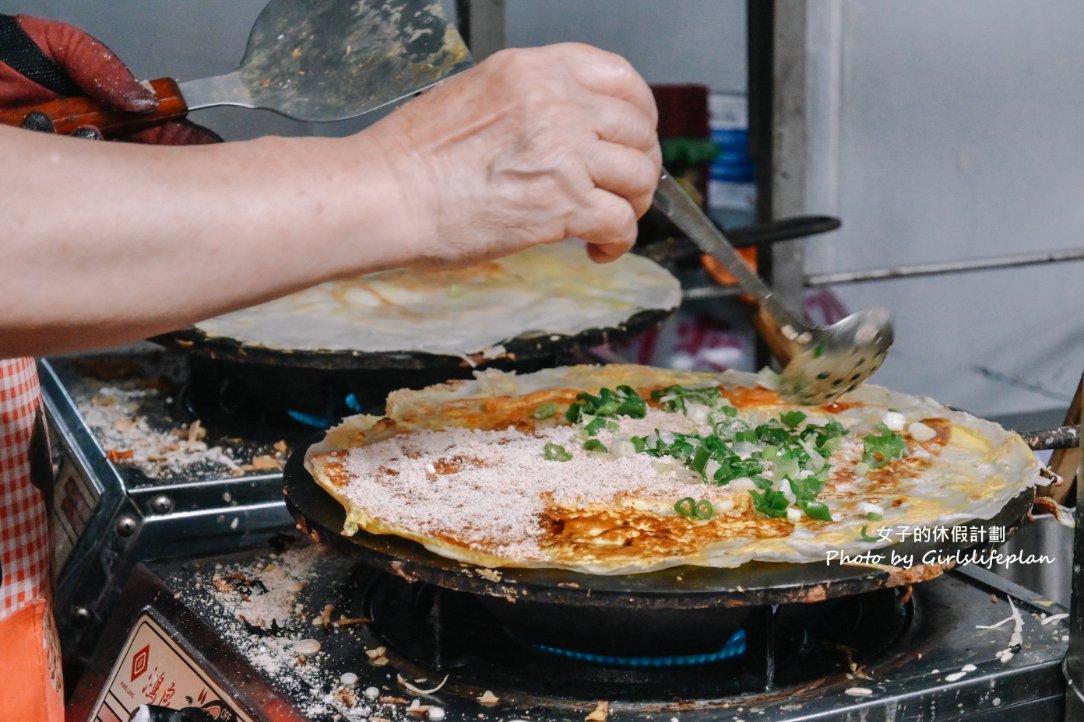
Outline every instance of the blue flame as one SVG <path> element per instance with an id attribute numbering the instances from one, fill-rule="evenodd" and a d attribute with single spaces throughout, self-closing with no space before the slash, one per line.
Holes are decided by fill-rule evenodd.
<path id="1" fill-rule="evenodd" d="M 588 653 L 537 644 L 532 646 L 542 651 L 578 661 L 604 665 L 649 668 L 682 667 L 710 664 L 743 656 L 746 651 L 746 635 L 744 630 L 737 630 L 720 650 L 713 653 L 667 656 L 623 656 Z"/>

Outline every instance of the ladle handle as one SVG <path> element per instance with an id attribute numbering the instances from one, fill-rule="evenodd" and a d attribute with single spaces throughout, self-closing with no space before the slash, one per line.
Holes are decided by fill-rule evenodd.
<path id="1" fill-rule="evenodd" d="M 109 138 L 125 135 L 169 121 L 182 118 L 188 113 L 188 106 L 175 81 L 169 78 L 159 78 L 148 82 L 159 101 L 158 107 L 150 113 L 132 113 L 114 110 L 86 97 L 69 97 L 30 106 L 0 111 L 0 124 L 49 131 L 67 136 L 81 126 L 93 126 L 99 129 L 104 137 Z M 49 121 L 43 121 L 44 127 L 29 124 L 27 116 L 35 112 L 41 113 Z"/>
<path id="2" fill-rule="evenodd" d="M 758 304 L 782 326 L 790 325 L 796 332 L 807 329 L 807 325 L 781 303 L 773 292 L 747 265 L 719 228 L 711 221 L 671 175 L 664 170 L 654 196 L 653 205 L 702 250 L 724 265 L 735 278 L 742 289 L 754 296 Z"/>

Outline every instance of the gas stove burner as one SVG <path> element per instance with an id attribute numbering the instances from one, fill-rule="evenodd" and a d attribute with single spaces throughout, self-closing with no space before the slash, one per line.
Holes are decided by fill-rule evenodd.
<path id="1" fill-rule="evenodd" d="M 820 602 L 731 608 L 721 606 L 687 610 L 634 609 L 625 604 L 591 607 L 542 603 L 518 596 L 513 600 L 455 591 L 380 574 L 365 588 L 365 616 L 370 619 L 368 645 L 386 647 L 391 664 L 408 678 L 437 679 L 451 672 L 501 694 L 527 698 L 601 698 L 637 704 L 660 699 L 704 699 L 806 683 L 883 659 L 903 635 L 911 633 L 916 601 L 891 588 Z"/>
<path id="2" fill-rule="evenodd" d="M 352 367 L 316 367 L 231 360 L 190 353 L 187 358 L 188 372 L 179 397 L 182 412 L 199 419 L 208 428 L 249 439 L 268 439 L 315 428 L 326 429 L 346 416 L 359 413 L 382 414 L 388 393 L 403 388 L 420 388 L 453 380 L 471 378 L 475 370 L 465 362 L 460 366 L 436 362 L 431 367 L 407 368 L 362 366 Z M 486 364 L 486 368 L 498 368 L 526 373 L 557 364 L 584 359 L 562 356 L 534 359 L 527 362 L 505 359 Z"/>
<path id="3" fill-rule="evenodd" d="M 746 653 L 746 637 L 744 629 L 734 633 L 721 650 L 710 654 L 657 656 L 653 657 L 641 657 L 587 653 L 543 645 L 531 645 L 536 649 L 551 654 L 586 663 L 621 667 L 660 668 L 707 665 L 740 657 Z"/>
<path id="4" fill-rule="evenodd" d="M 421 385 L 446 381 L 448 376 L 443 373 L 436 377 L 420 372 L 353 371 L 336 369 L 313 369 L 232 362 L 193 356 L 189 360 L 189 372 L 179 398 L 184 412 L 200 419 L 205 426 L 221 433 L 253 438 L 283 437 L 332 426 L 345 416 L 357 413 L 381 413 L 387 393 L 402 386 Z"/>
<path id="5" fill-rule="evenodd" d="M 328 416 L 323 416 L 295 410 L 287 410 L 286 412 L 289 417 L 299 423 L 312 428 L 322 430 L 328 429 L 338 421 Z M 345 408 L 354 413 L 362 413 L 366 410 L 358 399 L 354 393 L 349 393 L 344 397 L 343 404 Z"/>

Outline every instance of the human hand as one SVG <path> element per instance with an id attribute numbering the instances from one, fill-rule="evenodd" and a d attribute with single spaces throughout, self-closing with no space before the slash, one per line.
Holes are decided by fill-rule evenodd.
<path id="1" fill-rule="evenodd" d="M 47 102 L 65 96 L 83 94 L 112 108 L 135 113 L 151 112 L 157 105 L 156 97 L 135 79 L 120 59 L 102 43 L 76 27 L 63 23 L 22 15 L 12 17 L 0 15 L 0 25 L 6 32 L 9 47 L 18 47 L 13 43 L 23 41 L 18 35 L 25 35 L 37 49 L 25 45 L 21 54 L 25 63 L 35 68 L 33 80 L 7 64 L 0 61 L 0 108 L 15 108 Z M 203 144 L 221 141 L 216 133 L 188 121 L 166 123 L 134 133 L 123 139 L 136 142 L 163 145 Z M 95 128 L 87 128 L 86 135 L 101 137 Z M 26 62 L 31 54 L 37 62 Z"/>
<path id="2" fill-rule="evenodd" d="M 534 244 L 579 237 L 587 242 L 590 257 L 599 263 L 616 259 L 634 244 L 637 218 L 649 209 L 662 164 L 656 129 L 657 111 L 647 84 L 623 58 L 586 45 L 564 44 L 539 48 L 508 50 L 495 54 L 470 71 L 455 77 L 408 103 L 365 132 L 381 144 L 417 226 L 413 265 L 459 265 L 507 254 Z"/>

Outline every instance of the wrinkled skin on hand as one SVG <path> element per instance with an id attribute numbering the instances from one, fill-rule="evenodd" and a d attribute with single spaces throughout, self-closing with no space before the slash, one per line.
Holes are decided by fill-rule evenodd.
<path id="1" fill-rule="evenodd" d="M 18 14 L 17 20 L 21 28 L 52 62 L 62 69 L 87 96 L 112 108 L 136 113 L 153 111 L 157 104 L 155 96 L 138 82 L 119 58 L 106 46 L 81 30 L 69 24 Z M 188 121 L 170 122 L 134 133 L 123 140 L 160 145 L 190 145 L 217 142 L 222 139 L 211 131 Z M 0 108 L 14 108 L 42 103 L 57 99 L 58 95 L 17 72 L 4 63 L 0 63 Z"/>
<path id="2" fill-rule="evenodd" d="M 636 220 L 649 208 L 661 168 L 656 106 L 647 84 L 623 58 L 586 45 L 566 44 L 539 48 L 505 50 L 415 99 L 369 129 L 388 151 L 388 159 L 404 190 L 404 203 L 419 224 L 417 253 L 422 265 L 463 265 L 519 250 L 535 243 L 580 238 L 586 241 L 591 259 L 600 262 L 612 261 L 630 248 L 636 237 Z"/>

